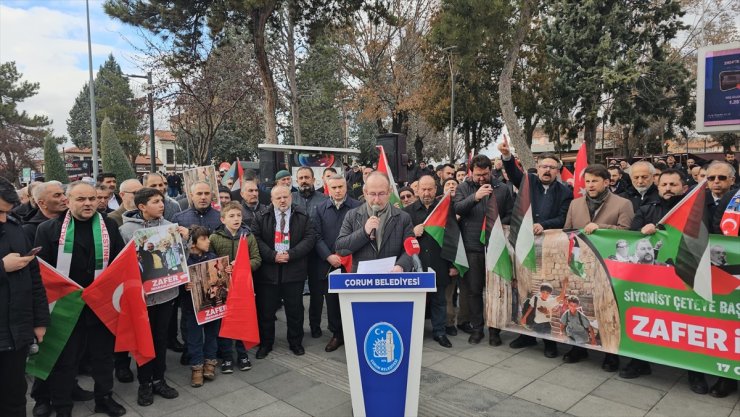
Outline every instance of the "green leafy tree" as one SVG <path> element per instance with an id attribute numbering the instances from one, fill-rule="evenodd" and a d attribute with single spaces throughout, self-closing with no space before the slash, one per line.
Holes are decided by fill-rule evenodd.
<path id="1" fill-rule="evenodd" d="M 69 178 L 65 168 L 65 164 L 57 148 L 58 140 L 51 135 L 48 135 L 44 140 L 44 176 L 46 181 L 55 180 L 64 183 L 68 182 Z"/>
<path id="2" fill-rule="evenodd" d="M 669 0 L 658 2 L 614 0 L 593 1 L 571 0 L 555 0 L 547 3 L 545 10 L 547 16 L 543 21 L 550 62 L 558 72 L 554 80 L 555 95 L 561 103 L 571 109 L 579 126 L 584 128 L 584 142 L 587 147 L 589 161 L 594 161 L 597 127 L 603 117 L 601 113 L 603 106 L 612 94 L 622 96 L 633 93 L 643 77 L 652 80 L 651 70 L 658 69 L 666 56 L 660 52 L 676 35 L 683 26 L 680 19 L 683 14 L 679 1 Z M 653 91 L 649 89 L 645 92 L 649 95 Z"/>
<path id="3" fill-rule="evenodd" d="M 127 179 L 131 179 L 136 177 L 135 173 L 125 154 L 117 137 L 117 134 L 110 119 L 106 117 L 102 122 L 101 127 L 101 157 L 104 172 L 110 172 L 116 174 L 117 181 L 121 182 Z"/>
<path id="4" fill-rule="evenodd" d="M 39 83 L 33 83 L 26 81 L 21 81 L 22 75 L 16 68 L 15 62 L 0 63 L 0 174 L 12 181 L 18 178 L 23 167 L 34 167 L 34 154 L 32 150 L 41 148 L 43 144 L 43 137 L 48 133 L 47 129 L 51 122 L 47 117 L 37 115 L 31 116 L 25 111 L 19 111 L 18 104 L 38 93 Z"/>
<path id="5" fill-rule="evenodd" d="M 135 98 L 129 84 L 128 78 L 124 76 L 119 65 L 111 53 L 106 61 L 100 68 L 94 80 L 95 92 L 97 130 L 100 142 L 102 120 L 108 116 L 118 135 L 118 139 L 129 161 L 133 162 L 140 153 L 142 142 L 142 136 L 138 134 L 144 119 L 144 100 Z M 68 132 L 74 144 L 82 149 L 91 147 L 91 136 L 89 86 L 87 82 L 78 95 L 67 119 Z"/>
<path id="6" fill-rule="evenodd" d="M 338 77 L 341 72 L 340 51 L 327 38 L 323 36 L 311 45 L 306 60 L 300 65 L 297 80 L 299 94 L 301 95 L 300 106 L 300 122 L 304 145 L 315 146 L 342 147 L 343 143 L 344 131 L 343 127 L 344 119 L 341 109 L 343 105 L 344 86 Z"/>

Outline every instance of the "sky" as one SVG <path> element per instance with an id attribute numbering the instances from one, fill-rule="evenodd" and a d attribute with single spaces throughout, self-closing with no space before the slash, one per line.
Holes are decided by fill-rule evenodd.
<path id="1" fill-rule="evenodd" d="M 40 83 L 38 94 L 20 104 L 20 108 L 34 114 L 46 115 L 53 120 L 52 127 L 55 135 L 67 135 L 66 120 L 77 96 L 85 83 L 89 81 L 85 0 L 38 0 L 34 1 L 0 0 L 0 62 L 14 61 L 24 81 Z M 90 0 L 90 23 L 94 74 L 112 52 L 125 74 L 142 74 L 146 73 L 137 65 L 136 42 L 141 43 L 135 29 L 109 17 L 104 13 L 101 0 Z M 145 95 L 144 79 L 132 79 L 130 83 L 135 96 Z M 155 128 L 165 128 L 160 121 L 155 121 Z"/>

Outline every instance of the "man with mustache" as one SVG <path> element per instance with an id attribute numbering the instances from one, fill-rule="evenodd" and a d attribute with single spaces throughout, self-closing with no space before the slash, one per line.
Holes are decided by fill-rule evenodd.
<path id="1" fill-rule="evenodd" d="M 536 174 L 528 174 L 530 185 L 530 198 L 534 225 L 533 229 L 535 235 L 541 235 L 545 229 L 559 229 L 563 227 L 570 204 L 573 199 L 573 193 L 567 186 L 557 180 L 557 175 L 560 171 L 561 163 L 554 154 L 542 154 L 538 160 Z M 507 143 L 503 142 L 497 147 L 501 151 L 504 170 L 513 186 L 520 187 L 524 174 L 517 166 Z M 528 335 L 521 335 L 509 344 L 511 348 L 523 348 L 529 346 L 536 345 L 536 339 Z M 556 342 L 544 339 L 544 355 L 549 358 L 554 358 L 558 355 Z"/>
<path id="2" fill-rule="evenodd" d="M 631 166 L 628 171 L 631 181 L 632 187 L 618 195 L 631 201 L 635 212 L 642 206 L 659 200 L 658 190 L 654 183 L 656 178 L 654 176 L 656 169 L 649 161 L 638 161 Z"/>

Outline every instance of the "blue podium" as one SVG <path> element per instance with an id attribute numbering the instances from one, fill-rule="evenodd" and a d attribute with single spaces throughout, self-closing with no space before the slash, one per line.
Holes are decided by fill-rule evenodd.
<path id="1" fill-rule="evenodd" d="M 329 292 L 339 294 L 348 371 L 354 416 L 381 416 L 385 417 L 414 416 L 418 414 L 418 404 L 426 293 L 436 291 L 435 272 L 376 274 L 336 273 L 329 275 Z"/>

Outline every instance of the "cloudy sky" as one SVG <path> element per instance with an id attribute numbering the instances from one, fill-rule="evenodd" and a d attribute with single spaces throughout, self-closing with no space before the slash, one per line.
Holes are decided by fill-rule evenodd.
<path id="1" fill-rule="evenodd" d="M 89 79 L 85 0 L 0 0 L 0 62 L 14 61 L 24 80 L 41 83 L 37 95 L 21 104 L 21 108 L 32 114 L 43 114 L 53 120 L 53 128 L 56 135 L 67 135 L 66 120 L 77 96 L 84 84 Z M 141 42 L 134 30 L 108 17 L 102 9 L 102 0 L 90 0 L 90 14 L 93 66 L 95 72 L 112 52 L 124 73 L 140 74 L 144 72 L 137 65 L 136 45 Z M 135 95 L 143 95 L 145 91 L 141 87 L 146 80 L 132 79 L 131 84 Z"/>

